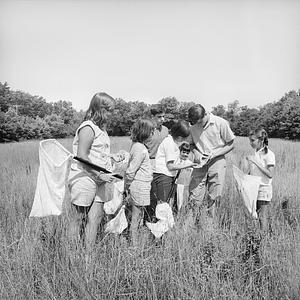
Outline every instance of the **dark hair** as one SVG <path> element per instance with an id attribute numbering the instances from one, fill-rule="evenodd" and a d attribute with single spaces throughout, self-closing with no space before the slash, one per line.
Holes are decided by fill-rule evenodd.
<path id="1" fill-rule="evenodd" d="M 191 150 L 190 144 L 187 142 L 183 142 L 179 147 L 180 151 L 190 152 Z"/>
<path id="2" fill-rule="evenodd" d="M 179 120 L 175 122 L 171 128 L 170 132 L 172 137 L 175 138 L 179 137 L 180 136 L 184 138 L 185 138 L 190 135 L 190 131 L 189 127 L 190 127 L 188 122 L 184 120 Z"/>
<path id="3" fill-rule="evenodd" d="M 85 115 L 84 120 L 84 121 L 88 120 L 92 120 L 99 128 L 103 128 L 101 127 L 108 122 L 109 114 L 109 112 L 113 110 L 115 105 L 115 101 L 114 98 L 103 92 L 100 92 L 95 94 L 92 98 L 88 109 Z"/>
<path id="4" fill-rule="evenodd" d="M 197 104 L 189 108 L 188 113 L 188 119 L 191 120 L 196 120 L 203 119 L 206 113 L 206 111 L 204 107 L 200 104 Z"/>
<path id="5" fill-rule="evenodd" d="M 259 127 L 255 129 L 250 131 L 249 133 L 249 137 L 254 135 L 255 137 L 256 135 L 257 139 L 261 140 L 263 143 L 264 148 L 264 152 L 267 153 L 268 151 L 268 137 L 267 133 L 264 128 L 260 127 Z"/>
<path id="6" fill-rule="evenodd" d="M 131 132 L 131 138 L 133 142 L 138 142 L 142 143 L 146 141 L 154 130 L 154 125 L 152 121 L 148 119 L 140 119 L 136 121 L 132 127 Z"/>
<path id="7" fill-rule="evenodd" d="M 152 116 L 155 116 L 159 114 L 165 114 L 165 112 L 161 106 L 156 105 L 152 107 L 151 106 L 150 112 Z"/>

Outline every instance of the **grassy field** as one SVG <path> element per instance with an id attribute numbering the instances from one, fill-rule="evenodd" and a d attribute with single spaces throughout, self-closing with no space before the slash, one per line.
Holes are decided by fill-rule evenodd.
<path id="1" fill-rule="evenodd" d="M 30 142 L 7 144 L 0 144 L 0 261 L 0 299 L 300 299 L 300 231 L 299 227 L 300 213 L 300 143 L 270 139 L 270 148 L 274 151 L 277 161 L 273 183 L 274 195 L 270 208 L 270 234 L 260 239 L 256 223 L 248 218 L 234 185 L 231 167 L 232 163 L 239 165 L 242 157 L 251 152 L 247 138 L 238 138 L 233 152 L 228 157 L 229 164 L 226 186 L 220 209 L 220 228 L 213 233 L 200 230 L 193 230 L 179 222 L 172 231 L 167 234 L 159 244 L 151 242 L 147 230 L 142 232 L 139 248 L 130 247 L 123 236 L 103 236 L 100 232 L 93 256 L 92 264 L 86 265 L 84 253 L 81 249 L 72 249 L 67 237 L 68 214 L 42 219 L 28 219 L 34 196 L 38 167 L 38 142 Z M 129 138 L 112 138 L 113 152 L 122 149 L 128 150 L 130 145 Z M 62 143 L 71 151 L 71 140 L 63 140 Z"/>

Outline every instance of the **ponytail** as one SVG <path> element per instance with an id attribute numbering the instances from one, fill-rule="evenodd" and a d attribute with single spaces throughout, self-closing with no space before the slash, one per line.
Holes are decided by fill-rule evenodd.
<path id="1" fill-rule="evenodd" d="M 254 135 L 260 140 L 263 142 L 264 150 L 265 153 L 268 153 L 268 135 L 266 131 L 261 127 L 258 128 L 250 131 L 249 136 Z"/>
<path id="2" fill-rule="evenodd" d="M 267 153 L 268 153 L 268 137 L 267 132 L 263 129 L 261 129 L 261 137 L 263 142 L 264 148 L 264 152 Z"/>

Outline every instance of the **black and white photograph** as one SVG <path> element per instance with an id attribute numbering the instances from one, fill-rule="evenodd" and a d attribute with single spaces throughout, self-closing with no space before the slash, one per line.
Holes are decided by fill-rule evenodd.
<path id="1" fill-rule="evenodd" d="M 300 0 L 11 0 L 0 0 L 0 299 L 101 299 L 180 299 L 184 300 L 221 299 L 243 300 L 264 299 L 300 299 Z"/>

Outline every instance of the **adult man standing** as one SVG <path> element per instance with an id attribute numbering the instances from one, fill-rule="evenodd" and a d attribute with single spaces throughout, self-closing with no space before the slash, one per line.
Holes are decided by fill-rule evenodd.
<path id="1" fill-rule="evenodd" d="M 164 138 L 168 136 L 169 130 L 168 132 L 168 128 L 161 124 L 163 124 L 165 120 L 164 115 L 165 117 L 165 115 L 162 109 L 158 108 L 152 108 L 151 111 L 152 119 L 155 124 L 155 127 L 153 135 L 150 141 L 146 145 L 148 149 L 151 163 L 154 171 L 155 167 L 155 158 L 157 151 L 158 148 Z"/>
<path id="2" fill-rule="evenodd" d="M 206 112 L 203 106 L 198 104 L 191 107 L 188 112 L 188 116 L 189 120 L 192 125 L 190 130 L 191 134 L 190 136 L 192 144 L 199 156 L 198 158 L 200 162 L 199 168 L 194 168 L 192 173 L 189 191 L 189 204 L 192 205 L 194 211 L 198 214 L 200 210 L 206 207 L 207 210 L 208 222 L 212 223 L 215 213 L 215 205 L 219 203 L 225 181 L 226 165 L 225 155 L 231 151 L 232 151 L 235 136 L 226 120 L 222 118 Z M 207 192 L 207 199 L 204 198 Z"/>
<path id="3" fill-rule="evenodd" d="M 151 109 L 151 111 L 152 119 L 154 123 L 155 127 L 153 135 L 151 139 L 146 145 L 148 149 L 153 172 L 155 172 L 155 157 L 159 146 L 163 140 L 163 139 L 167 137 L 169 132 L 168 128 L 161 124 L 165 121 L 164 116 L 164 112 L 161 108 L 157 107 L 155 107 Z M 154 194 L 153 195 L 153 191 L 151 188 L 150 199 L 150 205 L 146 207 L 146 209 L 145 220 L 150 221 L 154 218 L 155 214 L 155 209 L 157 204 L 157 200 Z"/>

